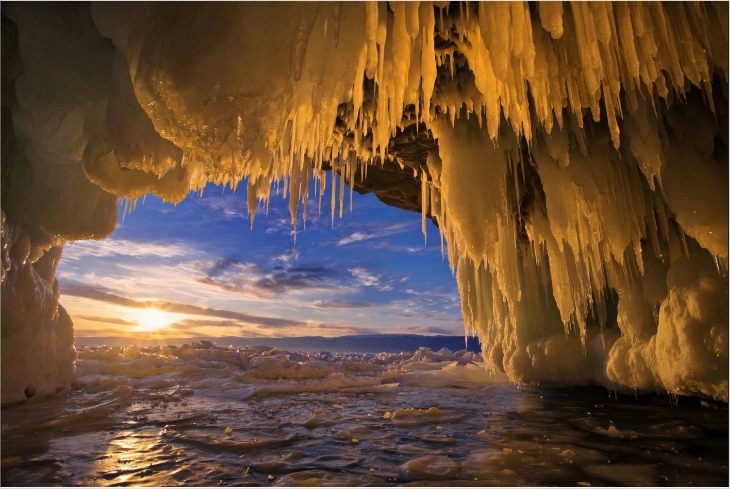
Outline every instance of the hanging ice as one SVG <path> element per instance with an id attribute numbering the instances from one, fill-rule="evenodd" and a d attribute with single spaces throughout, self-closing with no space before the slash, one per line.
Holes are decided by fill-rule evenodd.
<path id="1" fill-rule="evenodd" d="M 36 263 L 52 243 L 107 235 L 115 220 L 113 195 L 135 199 L 150 191 L 174 203 L 211 181 L 234 186 L 247 177 L 249 204 L 268 199 L 272 184 L 282 182 L 295 221 L 299 202 L 308 200 L 308 180 L 314 177 L 325 192 L 325 168 L 332 166 L 331 197 L 343 211 L 344 187 L 389 157 L 389 142 L 413 128 L 436 139 L 438 151 L 421 163 L 422 213 L 434 216 L 447 243 L 449 262 L 456 270 L 467 331 L 479 334 L 488 364 L 523 382 L 599 383 L 612 388 L 658 390 L 728 399 L 727 350 L 728 171 L 727 134 L 728 12 L 727 3 L 571 2 L 520 2 L 246 3 L 234 4 L 94 4 L 91 8 L 12 5 L 2 11 L 17 25 L 21 70 L 14 81 L 16 99 L 12 107 L 13 137 L 23 150 L 9 160 L 3 145 L 3 211 L 32 233 L 30 263 Z M 70 211 L 49 215 L 50 202 L 24 210 L 20 184 L 69 192 Z M 3 335 L 13 282 L 11 272 L 3 278 Z M 20 174 L 22 165 L 43 168 L 24 180 L 16 176 L 6 193 L 6 174 Z M 3 340 L 3 383 L 13 356 Z M 84 216 L 89 229 L 57 224 L 77 221 Z M 3 244 L 15 240 L 3 226 Z M 6 270 L 24 265 L 9 258 Z"/>

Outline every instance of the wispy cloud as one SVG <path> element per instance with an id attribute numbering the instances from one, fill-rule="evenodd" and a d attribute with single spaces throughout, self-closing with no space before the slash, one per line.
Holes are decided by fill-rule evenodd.
<path id="1" fill-rule="evenodd" d="M 359 232 L 356 232 L 347 237 L 342 239 L 337 242 L 337 246 L 342 246 L 350 243 L 367 240 L 377 236 L 374 234 L 367 234 Z"/>
<path id="2" fill-rule="evenodd" d="M 209 195 L 202 199 L 198 200 L 199 205 L 203 206 L 225 220 L 248 218 L 248 210 L 246 200 L 236 195 L 229 194 L 229 195 L 210 196 Z"/>
<path id="3" fill-rule="evenodd" d="M 192 319 L 187 319 L 178 321 L 167 326 L 168 329 L 174 329 L 184 331 L 192 330 L 193 328 L 204 327 L 208 328 L 213 327 L 219 328 L 240 327 L 243 325 L 239 322 L 234 320 L 224 320 Z"/>
<path id="4" fill-rule="evenodd" d="M 209 268 L 209 274 L 215 274 L 218 272 L 223 272 L 232 268 L 239 266 L 249 267 L 254 266 L 244 264 L 236 258 L 228 257 L 222 257 L 214 262 Z"/>
<path id="5" fill-rule="evenodd" d="M 271 234 L 294 235 L 294 229 L 290 218 L 275 218 L 267 217 L 265 224 L 266 227 L 265 232 L 267 234 Z M 260 220 L 261 218 L 256 219 Z"/>
<path id="6" fill-rule="evenodd" d="M 128 326 L 137 326 L 139 322 L 135 321 L 130 321 L 118 318 L 112 317 L 90 316 L 79 316 L 79 319 L 83 319 L 89 321 L 102 323 L 113 324 Z"/>
<path id="7" fill-rule="evenodd" d="M 380 285 L 379 276 L 371 274 L 367 269 L 360 267 L 356 267 L 348 270 L 363 286 L 376 286 Z"/>
<path id="8" fill-rule="evenodd" d="M 124 332 L 117 329 L 108 328 L 98 329 L 74 328 L 74 333 L 77 338 L 100 337 L 118 336 L 122 336 Z"/>
<path id="9" fill-rule="evenodd" d="M 463 328 L 456 327 L 451 329 L 439 327 L 431 326 L 408 326 L 407 332 L 412 334 L 435 335 L 448 335 L 463 334 Z"/>
<path id="10" fill-rule="evenodd" d="M 363 308 L 370 307 L 371 304 L 360 302 L 349 302 L 345 301 L 341 302 L 317 300 L 310 305 L 318 308 L 331 309 L 340 309 Z"/>
<path id="11" fill-rule="evenodd" d="M 414 222 L 409 220 L 410 221 L 404 221 L 398 222 L 385 226 L 381 228 L 381 235 L 388 235 L 397 234 L 410 231 L 414 229 Z"/>
<path id="12" fill-rule="evenodd" d="M 411 318 L 416 317 L 416 314 L 413 312 L 396 312 L 391 314 L 393 314 L 393 316 L 407 318 Z"/>
<path id="13" fill-rule="evenodd" d="M 299 258 L 300 254 L 300 249 L 294 248 L 292 249 L 287 251 L 281 255 L 277 257 L 276 258 L 276 259 L 287 263 L 292 260 L 296 260 Z"/>
<path id="14" fill-rule="evenodd" d="M 368 232 L 358 231 L 351 234 L 339 240 L 336 245 L 339 247 L 347 244 L 369 240 L 376 238 L 381 238 L 392 235 L 407 232 L 412 230 L 413 226 L 413 222 L 400 222 L 382 227 L 377 227 L 374 225 L 368 227 L 372 228 Z"/>
<path id="15" fill-rule="evenodd" d="M 410 279 L 406 276 L 396 277 L 384 277 L 381 275 L 377 275 L 369 271 L 363 267 L 355 267 L 348 270 L 360 285 L 367 287 L 374 287 L 380 291 L 386 292 L 394 290 L 393 284 L 405 283 Z"/>
<path id="16" fill-rule="evenodd" d="M 311 327 L 306 336 L 316 335 L 323 336 L 339 336 L 352 335 L 373 334 L 378 332 L 370 328 L 345 326 L 322 324 L 316 324 Z"/>
<path id="17" fill-rule="evenodd" d="M 132 241 L 123 239 L 107 238 L 109 239 L 98 241 L 90 240 L 71 243 L 67 246 L 73 249 L 73 253 L 67 253 L 65 259 L 74 259 L 79 260 L 89 257 L 111 257 L 118 256 L 167 258 L 179 256 L 184 256 L 189 253 L 186 247 L 173 243 L 163 243 Z"/>
<path id="18" fill-rule="evenodd" d="M 409 253 L 414 253 L 421 254 L 425 252 L 425 248 L 423 247 L 406 246 L 403 250 Z"/>
<path id="19" fill-rule="evenodd" d="M 216 309 L 168 301 L 155 300 L 141 301 L 121 296 L 98 288 L 82 285 L 64 285 L 61 292 L 65 295 L 80 297 L 132 308 L 155 308 L 166 312 L 215 317 L 234 320 L 249 324 L 274 327 L 307 327 L 308 323 L 286 319 L 252 315 L 235 311 Z"/>

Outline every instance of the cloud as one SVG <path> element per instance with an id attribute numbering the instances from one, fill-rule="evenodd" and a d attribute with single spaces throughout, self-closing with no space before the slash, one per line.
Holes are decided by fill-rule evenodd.
<path id="1" fill-rule="evenodd" d="M 390 253 L 406 253 L 418 255 L 422 255 L 431 254 L 435 255 L 440 248 L 432 246 L 431 247 L 408 245 L 401 245 L 388 240 L 384 240 L 370 245 L 370 248 L 377 250 L 385 250 Z M 440 251 L 438 251 L 439 255 Z"/>
<path id="2" fill-rule="evenodd" d="M 337 246 L 342 246 L 350 243 L 357 242 L 365 240 L 370 239 L 377 236 L 374 234 L 367 234 L 359 232 L 356 232 L 347 237 L 342 239 L 337 242 Z"/>
<path id="3" fill-rule="evenodd" d="M 243 325 L 239 322 L 234 320 L 212 320 L 186 319 L 171 324 L 166 328 L 184 331 L 199 327 L 240 327 Z"/>
<path id="4" fill-rule="evenodd" d="M 341 302 L 317 300 L 311 304 L 313 307 L 329 309 L 339 309 L 362 308 L 371 307 L 371 304 L 359 302 L 349 302 L 345 301 Z"/>
<path id="5" fill-rule="evenodd" d="M 189 261 L 177 259 L 170 260 L 166 266 L 154 260 L 132 260 L 126 263 L 120 263 L 112 259 L 76 264 L 72 267 L 67 266 L 56 274 L 61 285 L 74 284 L 81 284 L 109 291 L 126 297 L 145 298 L 153 298 L 202 305 L 210 305 L 210 301 L 222 301 L 234 299 L 231 294 L 219 289 L 200 284 L 195 279 L 205 275 L 201 272 L 201 268 L 212 268 L 216 263 L 209 260 L 199 260 Z M 225 268 L 223 262 L 216 265 Z M 94 312 L 88 311 L 87 314 L 94 316 Z M 61 265 L 65 265 L 62 259 Z"/>
<path id="6" fill-rule="evenodd" d="M 269 218 L 265 220 L 267 226 L 264 233 L 270 234 L 294 235 L 294 230 L 293 226 L 291 222 L 291 218 Z"/>
<path id="7" fill-rule="evenodd" d="M 380 236 L 385 236 L 394 234 L 398 234 L 411 231 L 415 229 L 420 230 L 420 221 L 407 220 L 409 221 L 403 221 L 391 224 L 381 228 Z"/>
<path id="8" fill-rule="evenodd" d="M 359 267 L 348 269 L 348 270 L 362 285 L 367 286 L 377 286 L 379 283 L 379 277 L 371 274 L 365 268 Z"/>
<path id="9" fill-rule="evenodd" d="M 240 261 L 234 258 L 219 258 L 210 268 L 210 274 L 220 271 L 221 272 L 232 268 L 238 265 L 244 265 Z"/>
<path id="10" fill-rule="evenodd" d="M 139 322 L 125 320 L 118 318 L 109 317 L 91 316 L 79 316 L 79 319 L 83 319 L 89 321 L 104 323 L 121 325 L 128 326 L 137 326 Z"/>
<path id="11" fill-rule="evenodd" d="M 237 195 L 229 194 L 230 195 L 212 196 L 207 196 L 196 201 L 202 206 L 213 212 L 217 216 L 222 216 L 224 220 L 241 219 L 247 218 L 249 214 L 246 200 Z"/>
<path id="12" fill-rule="evenodd" d="M 110 328 L 108 329 L 96 329 L 74 328 L 74 333 L 77 338 L 100 337 L 117 337 L 124 334 L 123 332 L 117 329 Z"/>
<path id="13" fill-rule="evenodd" d="M 305 264 L 297 266 L 291 266 L 287 263 L 270 268 L 263 267 L 253 263 L 242 263 L 227 259 L 223 262 L 219 261 L 212 266 L 204 270 L 206 277 L 198 279 L 198 282 L 227 290 L 246 294 L 261 298 L 271 298 L 275 296 L 291 292 L 302 292 L 306 290 L 330 290 L 337 289 L 337 284 L 333 281 L 337 274 L 335 270 L 316 264 Z"/>
<path id="14" fill-rule="evenodd" d="M 405 249 L 404 250 L 409 253 L 416 253 L 421 254 L 425 252 L 425 247 L 419 247 L 407 246 L 403 248 Z"/>
<path id="15" fill-rule="evenodd" d="M 336 246 L 341 246 L 356 242 L 368 240 L 375 238 L 380 238 L 392 235 L 411 231 L 413 227 L 413 222 L 409 221 L 396 223 L 383 227 L 378 227 L 373 229 L 369 232 L 364 232 L 358 231 L 353 233 L 346 237 L 341 239 L 337 242 Z"/>
<path id="16" fill-rule="evenodd" d="M 276 318 L 252 315 L 235 311 L 215 309 L 168 301 L 156 300 L 142 301 L 120 296 L 102 289 L 83 285 L 62 285 L 61 291 L 62 295 L 80 297 L 132 308 L 155 308 L 166 312 L 213 317 L 236 320 L 243 323 L 269 327 L 308 327 L 308 323 L 280 318 Z"/>
<path id="17" fill-rule="evenodd" d="M 411 334 L 436 335 L 448 335 L 463 334 L 463 327 L 460 331 L 458 327 L 450 329 L 432 326 L 409 326 L 407 331 Z"/>
<path id="18" fill-rule="evenodd" d="M 377 290 L 385 292 L 392 291 L 394 287 L 390 284 L 399 283 L 404 283 L 410 279 L 406 276 L 398 277 L 386 277 L 384 280 L 381 275 L 376 275 L 370 272 L 365 267 L 356 267 L 347 270 L 357 279 L 360 285 L 367 287 L 375 287 Z"/>
<path id="19" fill-rule="evenodd" d="M 169 258 L 173 257 L 184 256 L 188 254 L 187 248 L 175 243 L 166 243 L 140 242 L 121 239 L 107 238 L 109 239 L 98 241 L 90 240 L 74 242 L 67 245 L 73 251 L 66 254 L 65 259 L 70 259 L 81 260 L 87 257 L 110 257 L 117 256 Z"/>
<path id="20" fill-rule="evenodd" d="M 374 334 L 378 332 L 374 330 L 367 328 L 344 326 L 338 326 L 326 324 L 317 324 L 311 326 L 307 336 L 330 336 L 334 334 L 338 336 Z"/>
<path id="21" fill-rule="evenodd" d="M 291 260 L 297 260 L 299 257 L 300 253 L 300 249 L 294 248 L 294 249 L 287 251 L 275 259 L 283 261 L 287 263 Z"/>

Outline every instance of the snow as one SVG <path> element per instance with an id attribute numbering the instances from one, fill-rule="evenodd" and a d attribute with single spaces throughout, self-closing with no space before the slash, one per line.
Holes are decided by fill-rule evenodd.
<path id="1" fill-rule="evenodd" d="M 322 197 L 326 188 L 324 165 L 332 164 L 331 199 L 343 213 L 345 186 L 387 157 L 390 139 L 411 124 L 430 131 L 440 146 L 421 174 L 423 216 L 429 211 L 438 222 L 461 293 L 466 332 L 479 334 L 487 364 L 521 382 L 599 383 L 613 389 L 647 389 L 708 396 L 727 401 L 727 303 L 718 299 L 727 288 L 728 232 L 727 181 L 727 4 L 683 3 L 541 3 L 533 10 L 525 3 L 422 3 L 245 4 L 177 5 L 96 4 L 65 9 L 10 5 L 6 13 L 18 26 L 23 73 L 16 79 L 12 123 L 33 173 L 31 194 L 56 188 L 66 205 L 43 200 L 24 209 L 24 189 L 12 190 L 4 209 L 13 219 L 52 235 L 55 243 L 108 236 L 116 221 L 116 196 L 134 200 L 150 192 L 175 203 L 211 182 L 235 187 L 246 177 L 250 210 L 279 184 L 290 200 L 292 223 L 297 226 L 299 203 L 308 201 L 309 178 L 317 179 Z M 319 368 L 294 366 L 281 359 L 270 372 L 287 377 L 327 375 Z M 608 325 L 607 298 L 613 289 L 619 298 L 616 324 Z M 35 237 L 31 262 L 38 259 L 51 245 Z M 683 271 L 688 263 L 702 263 L 702 276 Z M 14 361 L 3 352 L 3 370 Z"/>

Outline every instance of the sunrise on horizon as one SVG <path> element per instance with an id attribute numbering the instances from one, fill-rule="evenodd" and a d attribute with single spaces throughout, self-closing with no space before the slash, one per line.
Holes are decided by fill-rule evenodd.
<path id="1" fill-rule="evenodd" d="M 388 207 L 370 195 L 353 194 L 354 210 L 331 222 L 328 202 L 323 202 L 321 215 L 312 201 L 305 225 L 300 222 L 295 239 L 286 199 L 272 195 L 268 210 L 259 213 L 251 230 L 245 195 L 210 184 L 202 196 L 192 195 L 178 205 L 167 204 L 152 195 L 139 200 L 131 213 L 122 215 L 115 234 L 104 241 L 80 241 L 67 246 L 57 272 L 65 306 L 74 319 L 76 337 L 176 338 L 238 336 L 251 337 L 334 336 L 365 334 L 464 335 L 458 292 L 447 262 L 442 255 L 438 229 L 429 221 L 427 247 L 424 243 L 419 214 Z"/>

